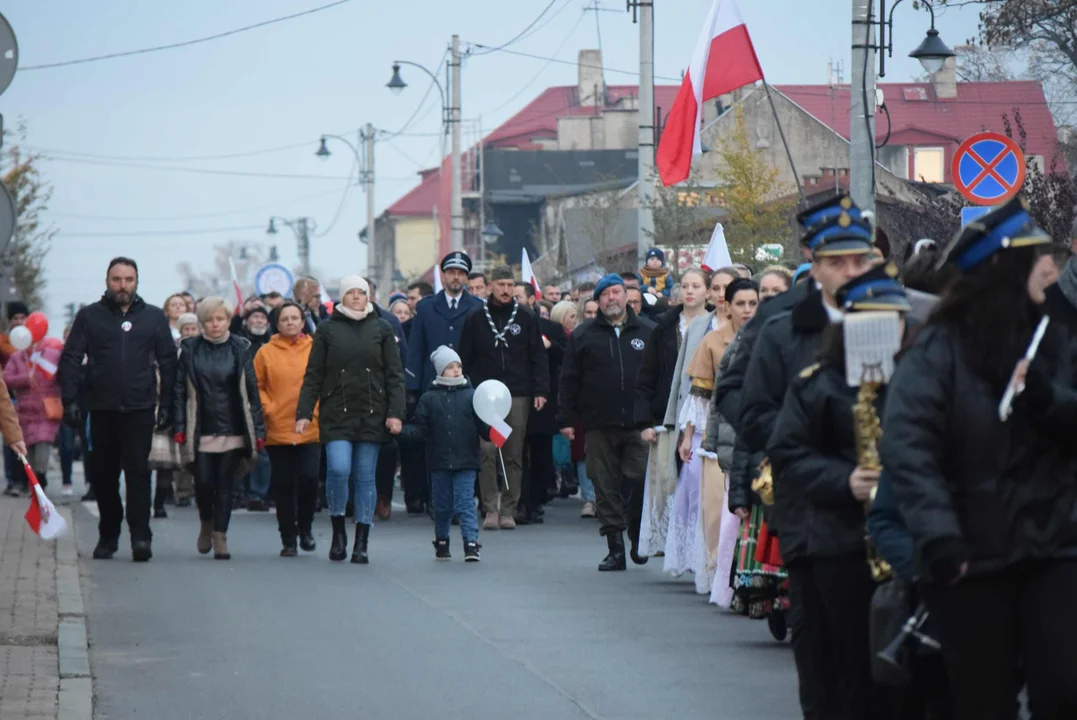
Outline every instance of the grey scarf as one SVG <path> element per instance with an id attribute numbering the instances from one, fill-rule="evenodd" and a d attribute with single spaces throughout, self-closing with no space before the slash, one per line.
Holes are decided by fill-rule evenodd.
<path id="1" fill-rule="evenodd" d="M 461 376 L 451 378 L 443 376 L 435 377 L 434 384 L 446 387 L 456 387 L 464 385 L 468 382 L 466 377 L 461 375 Z"/>

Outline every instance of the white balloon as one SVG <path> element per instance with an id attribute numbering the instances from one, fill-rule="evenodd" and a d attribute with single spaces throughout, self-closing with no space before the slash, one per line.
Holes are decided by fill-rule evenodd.
<path id="1" fill-rule="evenodd" d="M 9 340 L 12 346 L 21 351 L 30 347 L 33 341 L 32 334 L 25 326 L 18 326 L 10 331 L 9 336 Z"/>
<path id="2" fill-rule="evenodd" d="M 475 390 L 473 398 L 473 406 L 479 418 L 488 425 L 493 425 L 497 421 L 505 419 L 511 410 L 512 397 L 510 391 L 505 384 L 497 380 L 485 380 Z"/>

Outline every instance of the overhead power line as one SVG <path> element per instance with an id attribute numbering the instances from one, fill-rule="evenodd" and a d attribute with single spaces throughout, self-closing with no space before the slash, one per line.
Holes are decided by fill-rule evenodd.
<path id="1" fill-rule="evenodd" d="M 250 151 L 212 155 L 190 156 L 140 156 L 114 155 L 91 153 L 80 151 L 32 146 L 26 146 L 28 150 L 45 154 L 78 157 L 95 160 L 129 162 L 174 162 L 207 161 L 242 158 L 274 153 L 305 147 L 316 147 L 316 140 Z"/>
<path id="2" fill-rule="evenodd" d="M 614 73 L 639 77 L 639 70 L 630 71 L 613 68 L 606 66 L 588 64 L 570 60 L 566 60 L 513 50 L 502 48 L 491 48 L 482 44 L 474 43 L 476 47 L 484 48 L 488 49 L 492 52 L 501 52 L 513 55 L 546 61 L 549 63 L 555 63 L 567 65 L 580 68 L 587 68 L 601 70 L 608 73 Z M 655 75 L 655 80 L 668 80 L 673 82 L 680 83 L 682 79 L 665 76 Z"/>
<path id="3" fill-rule="evenodd" d="M 501 50 L 518 41 L 541 20 L 559 0 L 551 0 L 539 14 L 536 18 L 529 23 L 526 27 L 514 36 L 504 43 L 498 46 L 490 48 L 485 48 L 483 52 L 472 53 L 476 55 L 482 55 Z"/>
<path id="4" fill-rule="evenodd" d="M 59 233 L 61 237 L 129 237 L 152 236 L 168 236 L 191 235 L 212 234 L 258 230 L 264 231 L 266 225 L 245 225 L 228 227 L 179 230 L 154 230 L 107 232 L 66 232 L 61 229 Z"/>
<path id="5" fill-rule="evenodd" d="M 319 12 L 350 2 L 352 0 L 339 0 L 331 3 L 289 15 L 276 18 L 212 35 L 174 43 L 128 51 L 124 51 L 50 63 L 20 67 L 19 71 L 29 71 L 49 69 L 126 57 L 185 47 L 208 42 L 274 24 L 283 22 Z"/>
<path id="6" fill-rule="evenodd" d="M 298 174 L 292 173 L 272 173 L 201 168 L 121 162 L 98 160 L 76 157 L 55 156 L 42 156 L 44 161 L 67 163 L 84 164 L 105 167 L 140 169 L 201 174 L 282 179 L 315 180 L 329 180 L 338 181 L 351 179 L 343 176 Z"/>

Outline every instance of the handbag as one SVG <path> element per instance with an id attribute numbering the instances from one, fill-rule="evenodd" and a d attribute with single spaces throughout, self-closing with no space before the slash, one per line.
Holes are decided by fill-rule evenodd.
<path id="1" fill-rule="evenodd" d="M 45 416 L 48 421 L 58 422 L 63 419 L 63 404 L 59 397 L 43 397 L 43 403 L 45 412 Z"/>
<path id="2" fill-rule="evenodd" d="M 152 437 L 151 446 L 148 461 L 151 470 L 181 470 L 193 463 L 194 458 L 190 456 L 187 446 L 175 443 L 167 432 L 155 432 Z"/>

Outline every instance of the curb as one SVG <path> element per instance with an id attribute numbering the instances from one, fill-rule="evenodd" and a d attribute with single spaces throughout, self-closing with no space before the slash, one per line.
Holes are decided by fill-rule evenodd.
<path id="1" fill-rule="evenodd" d="M 59 619 L 58 634 L 58 652 L 60 683 L 57 716 L 58 720 L 93 720 L 93 699 L 92 678 L 89 665 L 88 642 L 83 601 L 80 582 L 73 516 L 70 507 L 58 507 L 59 511 L 67 523 L 69 531 L 57 539 L 56 552 L 56 580 Z"/>

